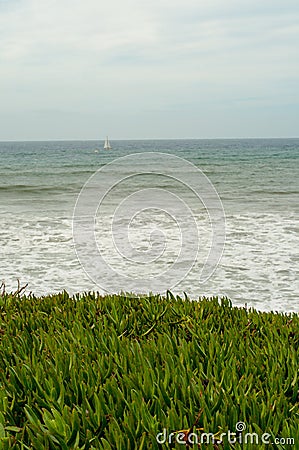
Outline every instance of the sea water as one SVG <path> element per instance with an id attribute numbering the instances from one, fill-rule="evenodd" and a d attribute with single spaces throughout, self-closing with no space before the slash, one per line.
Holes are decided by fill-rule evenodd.
<path id="1" fill-rule="evenodd" d="M 204 295 L 228 296 L 235 305 L 248 305 L 262 310 L 299 311 L 299 229 L 298 225 L 299 205 L 299 139 L 246 139 L 240 140 L 175 140 L 111 141 L 112 150 L 104 152 L 102 142 L 87 141 L 27 142 L 0 142 L 0 240 L 1 256 L 0 281 L 4 280 L 7 291 L 17 290 L 17 278 L 22 285 L 28 283 L 27 291 L 40 295 L 66 290 L 72 293 L 94 290 L 104 292 L 105 287 L 95 283 L 80 262 L 73 236 L 73 216 L 76 203 L 82 187 L 95 172 L 118 158 L 137 153 L 157 152 L 177 156 L 193 164 L 208 177 L 219 195 L 225 214 L 225 244 L 222 256 L 210 278 L 202 284 L 199 279 L 200 261 L 208 250 L 209 234 L 209 217 L 194 196 L 184 197 L 185 202 L 201 225 L 199 237 L 202 253 L 185 276 L 175 286 L 172 279 L 169 287 L 177 294 L 185 292 L 194 299 Z M 169 243 L 162 256 L 153 262 L 151 276 L 156 277 L 168 264 L 173 263 L 174 253 L 178 250 L 188 257 L 194 249 L 194 239 L 180 241 L 180 230 L 176 231 L 178 222 L 167 214 L 167 206 L 157 200 L 156 208 L 149 211 L 143 209 L 142 195 L 136 199 L 139 212 L 130 222 L 130 237 L 133 247 L 146 251 L 149 245 L 148 231 L 161 228 Z M 134 292 L 134 278 L 138 278 L 141 267 L 146 277 L 147 266 L 141 264 L 129 266 L 130 255 L 124 255 L 117 248 L 115 256 L 110 247 L 112 230 L 108 220 L 119 205 L 130 197 L 132 191 L 122 188 L 108 201 L 100 214 L 96 211 L 95 231 L 99 250 L 116 273 L 124 271 L 124 265 L 129 271 L 128 276 Z M 150 175 L 134 178 L 138 192 L 150 186 L 171 191 L 172 187 L 179 202 L 190 186 L 178 183 L 173 187 L 167 177 L 163 180 L 163 172 L 167 173 L 167 167 L 161 166 L 161 177 Z M 138 175 L 140 168 L 137 163 L 131 158 L 131 172 Z M 129 230 L 120 226 L 113 242 Z M 116 166 L 117 177 L 122 177 L 121 166 Z M 180 178 L 179 169 L 174 176 Z"/>

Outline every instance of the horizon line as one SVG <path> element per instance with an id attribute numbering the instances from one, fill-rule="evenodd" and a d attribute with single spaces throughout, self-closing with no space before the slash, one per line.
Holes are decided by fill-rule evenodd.
<path id="1" fill-rule="evenodd" d="M 177 141 L 182 140 L 182 141 L 191 140 L 252 140 L 283 139 L 299 139 L 299 136 L 285 137 L 286 136 L 277 137 L 273 137 L 266 137 L 213 137 L 179 138 L 137 138 L 139 139 L 121 138 L 114 139 L 109 138 L 110 141 L 166 141 L 173 140 Z M 75 138 L 51 139 L 45 138 L 47 139 L 8 139 L 0 140 L 0 142 L 78 142 L 83 141 L 98 142 L 105 141 L 105 138 L 100 139 L 82 138 Z"/>

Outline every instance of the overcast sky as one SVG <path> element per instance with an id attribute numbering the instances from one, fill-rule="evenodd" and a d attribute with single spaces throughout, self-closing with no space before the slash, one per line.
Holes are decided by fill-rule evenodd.
<path id="1" fill-rule="evenodd" d="M 299 137 L 299 0 L 82 0 L 0 0 L 0 140 L 87 139 L 102 139 L 107 133 L 112 139 L 252 137 Z"/>

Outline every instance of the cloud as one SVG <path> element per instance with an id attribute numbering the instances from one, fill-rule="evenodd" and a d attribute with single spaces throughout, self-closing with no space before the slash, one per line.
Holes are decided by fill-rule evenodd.
<path id="1" fill-rule="evenodd" d="M 85 114 L 97 114 L 99 118 L 109 115 L 117 109 L 119 120 L 126 114 L 138 116 L 143 135 L 147 137 L 148 111 L 159 110 L 160 120 L 168 120 L 166 111 L 177 114 L 180 107 L 186 116 L 195 114 L 199 116 L 212 106 L 219 121 L 222 114 L 235 114 L 234 107 L 246 113 L 246 108 L 256 107 L 257 119 L 265 105 L 282 105 L 299 102 L 299 64 L 298 60 L 299 40 L 299 5 L 293 0 L 238 1 L 234 0 L 212 0 L 208 2 L 201 0 L 153 0 L 149 2 L 136 0 L 101 2 L 97 0 L 43 0 L 28 0 L 6 1 L 0 0 L 0 82 L 2 110 L 18 116 L 32 113 L 30 127 L 33 131 L 33 111 L 47 109 L 50 123 L 51 111 L 57 109 L 79 111 Z M 273 131 L 278 127 L 273 123 Z M 0 138 L 4 134 L 0 128 Z"/>

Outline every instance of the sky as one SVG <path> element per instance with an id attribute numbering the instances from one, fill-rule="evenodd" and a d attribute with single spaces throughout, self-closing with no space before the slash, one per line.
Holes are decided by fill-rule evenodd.
<path id="1" fill-rule="evenodd" d="M 299 137 L 299 0 L 32 0 L 0 0 L 0 140 L 97 139 L 103 139 L 106 134 L 112 139 L 291 137 Z"/>

